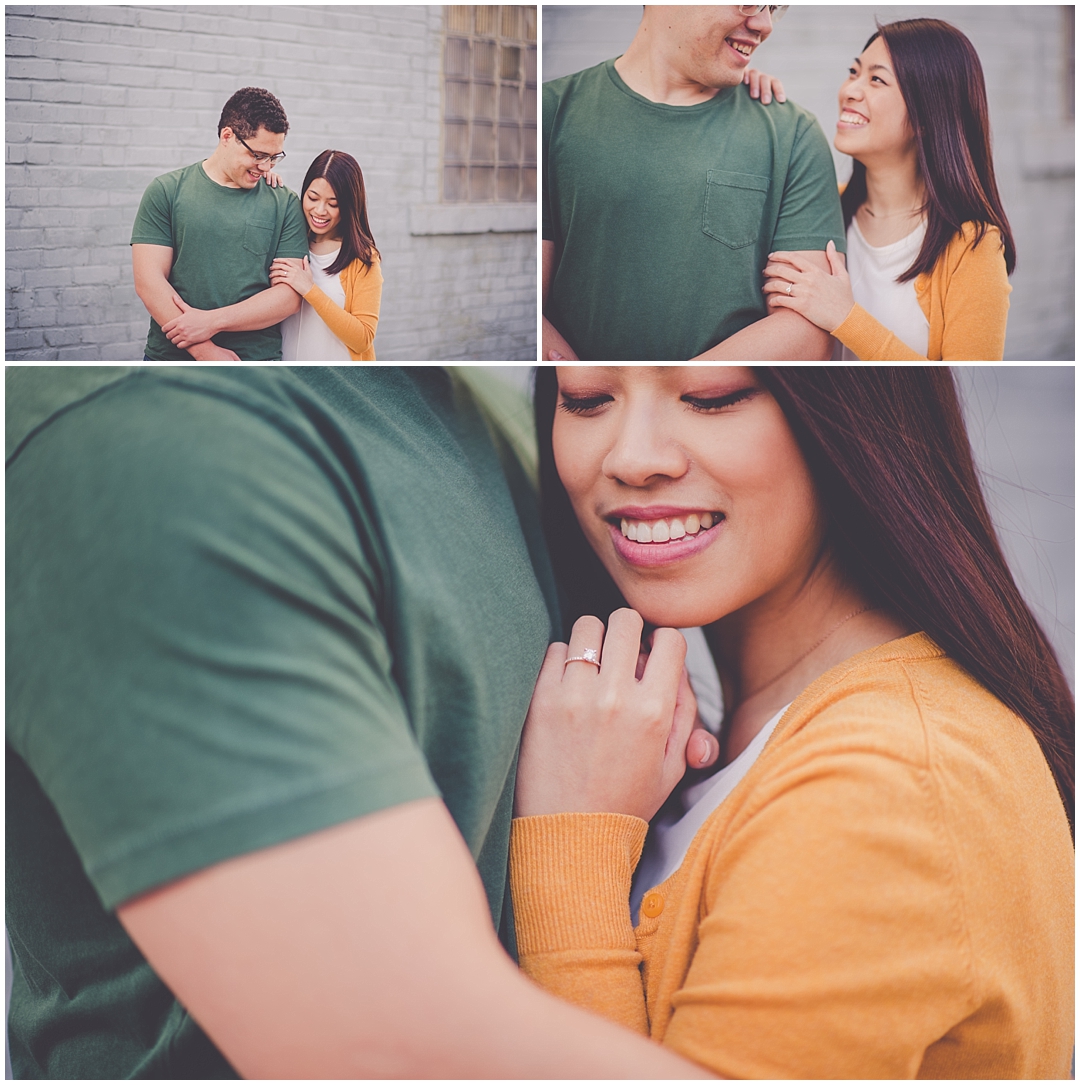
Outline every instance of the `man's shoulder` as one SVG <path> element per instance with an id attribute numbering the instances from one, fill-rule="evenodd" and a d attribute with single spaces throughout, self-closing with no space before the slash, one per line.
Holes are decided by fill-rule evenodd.
<path id="1" fill-rule="evenodd" d="M 798 139 L 810 128 L 821 129 L 814 114 L 790 99 L 784 102 L 774 101 L 767 105 L 750 97 L 748 88 L 739 85 L 729 100 L 740 122 L 761 127 L 768 127 Z M 718 113 L 717 119 L 724 124 L 727 119 Z"/>
<path id="2" fill-rule="evenodd" d="M 173 196 L 185 181 L 191 177 L 196 171 L 201 171 L 201 162 L 197 162 L 154 177 L 147 187 L 147 191 L 157 189 L 169 196 Z"/>
<path id="3" fill-rule="evenodd" d="M 279 207 L 286 208 L 293 204 L 299 209 L 299 197 L 298 193 L 284 185 L 276 187 L 272 187 L 264 181 L 260 181 L 258 187 L 265 190 L 272 198 Z M 262 198 L 265 198 L 265 194 L 262 194 Z"/>
<path id="4" fill-rule="evenodd" d="M 219 367 L 119 366 L 115 367 L 9 367 L 6 374 L 5 401 L 5 458 L 9 466 L 30 441 L 48 430 L 53 422 L 73 411 L 89 407 L 113 391 L 137 397 L 139 417 L 145 422 L 154 414 L 157 426 L 165 426 L 177 403 L 173 397 L 209 396 L 247 411 L 263 415 L 293 411 L 297 393 L 305 394 L 295 376 L 286 367 Z"/>
<path id="5" fill-rule="evenodd" d="M 557 101 L 578 90 L 604 84 L 609 81 L 608 69 L 612 61 L 606 60 L 592 67 L 544 82 L 543 87 L 543 93 L 545 100 Z"/>

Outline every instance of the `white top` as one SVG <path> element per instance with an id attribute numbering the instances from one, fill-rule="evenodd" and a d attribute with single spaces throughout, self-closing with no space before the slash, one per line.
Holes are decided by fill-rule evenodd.
<path id="1" fill-rule="evenodd" d="M 910 234 L 898 241 L 884 247 L 872 247 L 866 242 L 854 217 L 847 231 L 847 266 L 855 302 L 861 306 L 909 347 L 925 357 L 928 350 L 929 323 L 918 302 L 913 280 L 897 284 L 896 277 L 910 267 L 921 247 L 926 231 L 925 220 Z M 836 360 L 844 361 L 858 360 L 856 355 L 839 342 Z"/>
<path id="2" fill-rule="evenodd" d="M 710 815 L 727 797 L 744 777 L 758 757 L 790 703 L 774 715 L 735 759 L 710 777 L 686 789 L 682 796 L 683 813 L 654 820 L 650 827 L 644 850 L 633 879 L 630 901 L 633 924 L 638 925 L 640 904 L 646 892 L 666 880 L 679 868 L 694 837 Z"/>
<path id="3" fill-rule="evenodd" d="M 330 329 L 307 301 L 303 301 L 300 310 L 283 321 L 281 326 L 282 344 L 282 357 L 284 361 L 351 361 L 348 348 Z M 345 292 L 340 280 L 340 274 L 328 275 L 325 269 L 337 259 L 340 249 L 321 255 L 308 251 L 309 267 L 315 283 L 338 307 L 345 308 Z"/>

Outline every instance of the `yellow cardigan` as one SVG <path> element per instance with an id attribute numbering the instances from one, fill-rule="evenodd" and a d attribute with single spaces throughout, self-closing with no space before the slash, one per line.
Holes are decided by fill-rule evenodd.
<path id="1" fill-rule="evenodd" d="M 383 281 L 379 260 L 376 256 L 370 268 L 366 267 L 361 260 L 356 259 L 339 274 L 345 293 L 345 309 L 341 308 L 316 285 L 304 297 L 331 330 L 346 346 L 353 361 L 376 361 L 373 343 L 378 321 Z"/>
<path id="2" fill-rule="evenodd" d="M 917 300 L 929 322 L 928 356 L 918 355 L 857 303 L 833 335 L 863 361 L 907 361 L 1002 360 L 1010 291 L 1000 231 L 989 225 L 982 240 L 973 248 L 976 225 L 968 221 L 950 243 L 929 274 L 919 274 L 914 283 Z"/>
<path id="3" fill-rule="evenodd" d="M 1074 1023 L 1074 855 L 1067 820 L 1049 768 L 1029 728 L 921 633 L 861 653 L 819 678 L 792 703 L 748 774 L 699 829 L 679 870 L 643 897 L 640 926 L 632 928 L 627 895 L 647 827 L 641 819 L 615 814 L 570 814 L 516 819 L 512 828 L 511 879 L 521 966 L 548 990 L 659 1041 L 717 1074 L 738 1078 L 1061 1078 L 1069 1075 Z"/>

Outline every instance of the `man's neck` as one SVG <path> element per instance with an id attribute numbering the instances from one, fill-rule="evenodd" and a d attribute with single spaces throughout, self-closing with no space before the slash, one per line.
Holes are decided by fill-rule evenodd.
<path id="1" fill-rule="evenodd" d="M 646 29 L 642 27 L 625 53 L 614 62 L 616 71 L 629 88 L 649 100 L 658 103 L 677 106 L 696 105 L 711 99 L 719 92 L 718 88 L 705 86 L 689 79 L 673 67 L 666 59 L 661 50 L 653 46 Z"/>
<path id="2" fill-rule="evenodd" d="M 223 169 L 219 150 L 215 150 L 213 154 L 202 163 L 203 168 L 209 178 L 216 183 L 224 187 L 235 188 L 241 187 L 227 176 Z"/>

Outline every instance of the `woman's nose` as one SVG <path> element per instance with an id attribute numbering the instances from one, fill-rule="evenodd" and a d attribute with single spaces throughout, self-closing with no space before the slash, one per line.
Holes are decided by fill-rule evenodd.
<path id="1" fill-rule="evenodd" d="M 614 443 L 604 459 L 603 468 L 605 475 L 630 486 L 644 487 L 659 479 L 681 477 L 689 467 L 688 457 L 673 435 L 665 433 L 655 422 L 628 416 L 621 427 Z"/>

